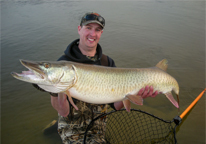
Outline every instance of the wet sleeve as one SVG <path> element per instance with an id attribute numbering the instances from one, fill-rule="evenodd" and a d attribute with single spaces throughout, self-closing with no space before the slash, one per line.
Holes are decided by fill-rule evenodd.
<path id="1" fill-rule="evenodd" d="M 108 66 L 111 67 L 116 67 L 114 60 L 108 56 L 107 55 L 108 59 Z"/>

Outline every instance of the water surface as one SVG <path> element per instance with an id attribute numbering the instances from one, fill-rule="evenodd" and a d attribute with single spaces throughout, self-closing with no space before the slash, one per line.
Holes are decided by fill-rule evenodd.
<path id="1" fill-rule="evenodd" d="M 180 87 L 180 114 L 177 110 L 162 94 L 157 97 L 144 100 L 144 106 L 133 106 L 133 108 L 144 110 L 164 119 L 171 120 L 177 115 L 181 114 L 205 87 L 205 1 L 181 1 L 183 2 L 161 1 L 118 1 L 66 1 L 44 0 L 12 0 L 10 1 L 1 1 L 1 142 L 7 144 L 19 143 L 20 144 L 34 144 L 38 143 L 51 144 L 62 143 L 57 133 L 43 134 L 42 129 L 53 120 L 57 118 L 57 113 L 52 107 L 50 103 L 50 96 L 46 93 L 35 90 L 30 84 L 19 81 L 10 76 L 10 72 L 14 71 L 19 72 L 26 69 L 20 64 L 19 59 L 55 61 L 61 56 L 69 43 L 79 37 L 77 30 L 81 17 L 85 12 L 92 11 L 100 13 L 106 20 L 106 25 L 100 43 L 103 48 L 103 52 L 113 58 L 118 67 L 151 67 L 164 58 L 167 58 L 169 62 L 168 73 L 175 77 L 179 83 Z M 205 143 L 205 97 L 204 95 L 183 121 L 177 132 L 177 139 L 179 143 Z"/>

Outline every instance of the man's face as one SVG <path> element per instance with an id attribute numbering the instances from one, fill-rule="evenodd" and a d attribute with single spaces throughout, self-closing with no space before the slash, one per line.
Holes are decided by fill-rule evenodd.
<path id="1" fill-rule="evenodd" d="M 80 40 L 81 44 L 87 47 L 88 48 L 96 48 L 96 47 L 98 43 L 102 33 L 103 33 L 102 27 L 99 24 L 95 23 L 92 23 L 88 24 L 84 26 L 80 27 L 82 26 L 78 26 L 78 32 L 80 36 Z"/>

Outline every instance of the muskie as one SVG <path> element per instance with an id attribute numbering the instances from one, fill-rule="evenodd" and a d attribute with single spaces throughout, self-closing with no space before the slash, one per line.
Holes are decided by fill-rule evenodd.
<path id="1" fill-rule="evenodd" d="M 172 103 L 175 107 L 179 108 L 179 87 L 177 81 L 173 77 L 166 73 L 167 66 L 167 60 L 163 59 L 155 67 L 149 68 L 120 68 L 108 67 L 92 65 L 83 64 L 72 62 L 65 61 L 51 62 L 37 62 L 33 61 L 21 60 L 19 61 L 30 71 L 24 71 L 20 74 L 12 72 L 12 76 L 20 80 L 36 84 L 43 89 L 49 92 L 56 93 L 63 93 L 67 94 L 72 105 L 77 109 L 78 109 L 73 102 L 71 97 L 75 98 L 88 103 L 101 104 L 111 103 L 119 101 L 123 101 L 123 103 L 127 111 L 130 111 L 130 102 L 132 102 L 139 105 L 143 105 L 143 100 L 141 96 L 137 96 L 137 94 L 141 88 L 143 88 L 148 85 L 153 86 L 154 90 L 163 93 Z M 177 96 L 178 102 L 174 99 L 171 93 L 172 89 Z"/>

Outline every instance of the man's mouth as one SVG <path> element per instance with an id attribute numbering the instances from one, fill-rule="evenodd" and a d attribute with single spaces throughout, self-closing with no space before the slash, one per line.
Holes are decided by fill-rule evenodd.
<path id="1" fill-rule="evenodd" d="M 92 42 L 96 40 L 94 39 L 88 38 L 88 40 Z"/>

